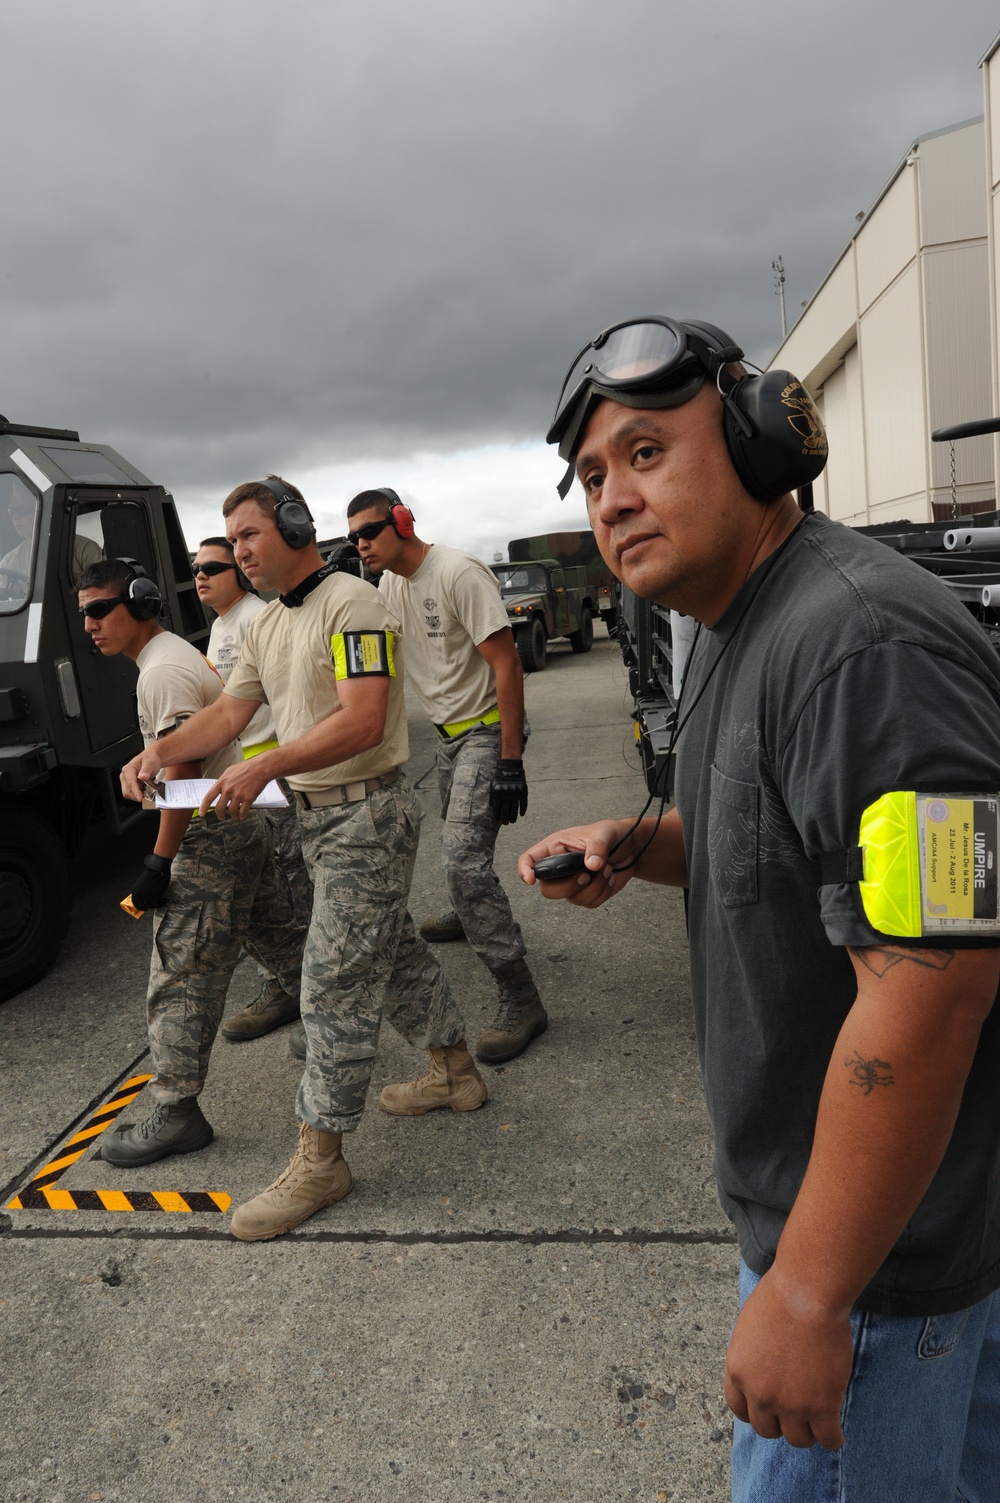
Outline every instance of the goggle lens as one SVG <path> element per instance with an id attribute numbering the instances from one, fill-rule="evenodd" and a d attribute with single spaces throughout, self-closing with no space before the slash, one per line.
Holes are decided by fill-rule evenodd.
<path id="1" fill-rule="evenodd" d="M 686 343 L 682 335 L 667 322 L 643 320 L 611 329 L 597 336 L 574 361 L 564 383 L 553 424 L 572 406 L 585 383 L 641 387 L 663 378 L 681 363 L 686 352 Z"/>
<path id="2" fill-rule="evenodd" d="M 202 563 L 195 563 L 192 567 L 192 572 L 195 579 L 200 573 L 210 577 L 216 576 L 228 570 L 238 567 L 233 563 L 217 561 L 210 561 Z"/>
<path id="3" fill-rule="evenodd" d="M 364 525 L 355 531 L 349 531 L 347 535 L 349 542 L 356 547 L 360 539 L 368 541 L 374 540 L 385 528 L 391 525 L 391 519 L 387 518 L 379 521 L 374 521 Z"/>
<path id="4" fill-rule="evenodd" d="M 79 607 L 79 614 L 84 618 L 88 617 L 98 620 L 102 620 L 114 609 L 120 604 L 125 603 L 126 598 L 123 594 L 117 597 L 99 599 L 92 601 L 85 606 Z"/>

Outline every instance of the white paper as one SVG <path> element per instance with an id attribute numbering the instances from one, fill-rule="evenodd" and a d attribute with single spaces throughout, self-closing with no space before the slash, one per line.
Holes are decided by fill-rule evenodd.
<path id="1" fill-rule="evenodd" d="M 156 791 L 154 807 L 158 809 L 194 809 L 200 805 L 205 795 L 214 784 L 214 779 L 179 779 L 160 783 L 164 792 Z M 272 779 L 254 801 L 252 808 L 288 808 L 288 801 L 277 782 Z"/>

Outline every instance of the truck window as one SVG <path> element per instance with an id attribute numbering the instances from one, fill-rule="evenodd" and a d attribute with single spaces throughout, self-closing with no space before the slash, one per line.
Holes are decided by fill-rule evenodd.
<path id="1" fill-rule="evenodd" d="M 101 561 L 105 558 L 100 512 L 76 512 L 75 523 L 70 560 L 71 583 L 75 590 L 76 583 L 83 571 L 93 563 Z"/>
<path id="2" fill-rule="evenodd" d="M 500 586 L 502 594 L 511 594 L 531 590 L 545 590 L 547 586 L 545 570 L 536 566 L 520 566 L 508 568 L 494 567 Z"/>
<path id="3" fill-rule="evenodd" d="M 0 472 L 0 614 L 8 614 L 20 610 L 31 594 L 40 505 L 35 493 L 16 473 Z"/>

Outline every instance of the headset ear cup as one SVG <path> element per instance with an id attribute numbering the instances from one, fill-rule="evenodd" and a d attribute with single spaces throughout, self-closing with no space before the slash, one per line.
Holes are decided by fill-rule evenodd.
<path id="1" fill-rule="evenodd" d="M 127 607 L 134 618 L 141 621 L 147 621 L 156 618 L 160 612 L 162 601 L 159 590 L 155 582 L 147 577 L 137 577 L 130 582 L 127 592 L 128 596 Z"/>
<path id="2" fill-rule="evenodd" d="M 300 502 L 292 499 L 278 502 L 274 509 L 275 522 L 280 535 L 289 546 L 295 549 L 304 548 L 314 541 L 316 535 L 314 522 L 307 508 Z"/>
<path id="3" fill-rule="evenodd" d="M 816 479 L 826 464 L 828 448 L 825 430 L 812 398 L 799 381 L 788 371 L 777 370 L 758 375 L 747 375 L 738 380 L 723 396 L 723 428 L 727 449 L 742 486 L 759 501 L 774 500 Z"/>
<path id="4" fill-rule="evenodd" d="M 246 592 L 256 594 L 254 586 L 237 566 L 236 569 L 236 577 L 239 587 Z"/>
<path id="5" fill-rule="evenodd" d="M 391 506 L 390 513 L 395 531 L 400 538 L 406 540 L 413 538 L 415 534 L 415 520 L 411 511 L 401 501 Z"/>

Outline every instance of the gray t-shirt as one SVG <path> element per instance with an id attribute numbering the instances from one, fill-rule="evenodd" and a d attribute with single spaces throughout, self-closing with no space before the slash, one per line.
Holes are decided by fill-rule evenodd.
<path id="1" fill-rule="evenodd" d="M 748 582 L 718 624 L 701 632 L 686 677 L 680 715 L 692 717 L 679 740 L 676 791 L 688 862 L 692 987 L 705 1088 L 716 1141 L 716 1173 L 722 1205 L 736 1225 L 742 1254 L 756 1273 L 766 1273 L 808 1162 L 820 1094 L 837 1035 L 856 995 L 856 980 L 846 946 L 871 946 L 881 940 L 864 916 L 856 886 L 820 886 L 819 857 L 857 844 L 859 816 L 880 794 L 897 789 L 951 792 L 1000 790 L 1000 656 L 957 598 L 928 572 L 876 541 L 812 514 Z M 860 1303 L 885 1314 L 936 1313 L 970 1306 L 1000 1284 L 1000 1007 L 985 1026 L 950 1148 L 926 1196 Z"/>

